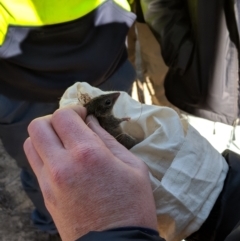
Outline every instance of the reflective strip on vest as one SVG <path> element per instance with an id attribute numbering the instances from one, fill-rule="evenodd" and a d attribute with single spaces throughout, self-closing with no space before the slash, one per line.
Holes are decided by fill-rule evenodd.
<path id="1" fill-rule="evenodd" d="M 79 18 L 87 14 L 97 8 L 98 6 L 107 1 L 108 0 L 20 0 L 0 0 L 0 46 L 4 40 L 8 30 L 8 25 L 21 26 L 41 26 L 62 23 L 74 20 Z M 130 8 L 127 0 L 114 0 L 117 4 L 126 10 L 130 12 Z"/>

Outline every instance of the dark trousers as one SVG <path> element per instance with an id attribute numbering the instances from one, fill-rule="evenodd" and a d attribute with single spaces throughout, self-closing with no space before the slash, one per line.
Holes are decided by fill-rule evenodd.
<path id="1" fill-rule="evenodd" d="M 227 176 L 225 180 L 223 189 L 218 198 L 209 216 L 200 228 L 200 229 L 184 240 L 189 241 L 240 241 L 240 177 L 240 155 L 237 154 L 227 149 L 223 154 L 229 166 L 229 170 Z"/>
<path id="2" fill-rule="evenodd" d="M 53 113 L 58 107 L 58 100 L 54 103 L 47 103 L 31 102 L 11 99 L 4 95 L 0 95 L 0 138 L 6 151 L 15 159 L 18 165 L 22 169 L 21 174 L 21 179 L 23 188 L 33 203 L 36 209 L 33 211 L 32 216 L 33 223 L 41 230 L 50 233 L 56 233 L 57 231 L 52 219 L 44 204 L 43 197 L 36 178 L 32 170 L 31 169 L 23 150 L 23 144 L 28 136 L 27 128 L 30 122 L 35 118 Z M 129 92 L 135 79 L 135 72 L 131 64 L 127 60 L 108 80 L 98 87 L 104 90 L 117 90 Z"/>

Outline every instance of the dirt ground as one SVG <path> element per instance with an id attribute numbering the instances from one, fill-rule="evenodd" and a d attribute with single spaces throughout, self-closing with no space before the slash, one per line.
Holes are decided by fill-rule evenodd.
<path id="1" fill-rule="evenodd" d="M 4 150 L 0 140 L 0 241 L 47 241 L 48 238 L 46 234 L 40 233 L 34 228 L 30 220 L 31 211 L 33 207 L 22 188 L 19 176 L 20 170 L 17 166 L 15 162 Z"/>

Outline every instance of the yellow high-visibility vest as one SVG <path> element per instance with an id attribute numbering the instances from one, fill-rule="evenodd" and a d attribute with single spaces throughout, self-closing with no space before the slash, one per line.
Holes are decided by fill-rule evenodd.
<path id="1" fill-rule="evenodd" d="M 0 0 L 0 46 L 4 40 L 8 30 L 8 25 L 19 26 L 24 26 L 28 27 L 49 25 L 54 24 L 62 23 L 77 19 L 87 14 L 98 7 L 98 6 L 107 1 L 108 0 Z M 127 11 L 131 11 L 127 0 L 112 0 L 115 2 Z"/>

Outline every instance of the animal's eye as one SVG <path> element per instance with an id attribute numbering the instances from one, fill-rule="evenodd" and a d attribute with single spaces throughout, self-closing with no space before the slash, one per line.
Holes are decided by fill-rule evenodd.
<path id="1" fill-rule="evenodd" d="M 111 105 L 111 100 L 109 99 L 108 98 L 105 102 L 106 105 Z"/>

